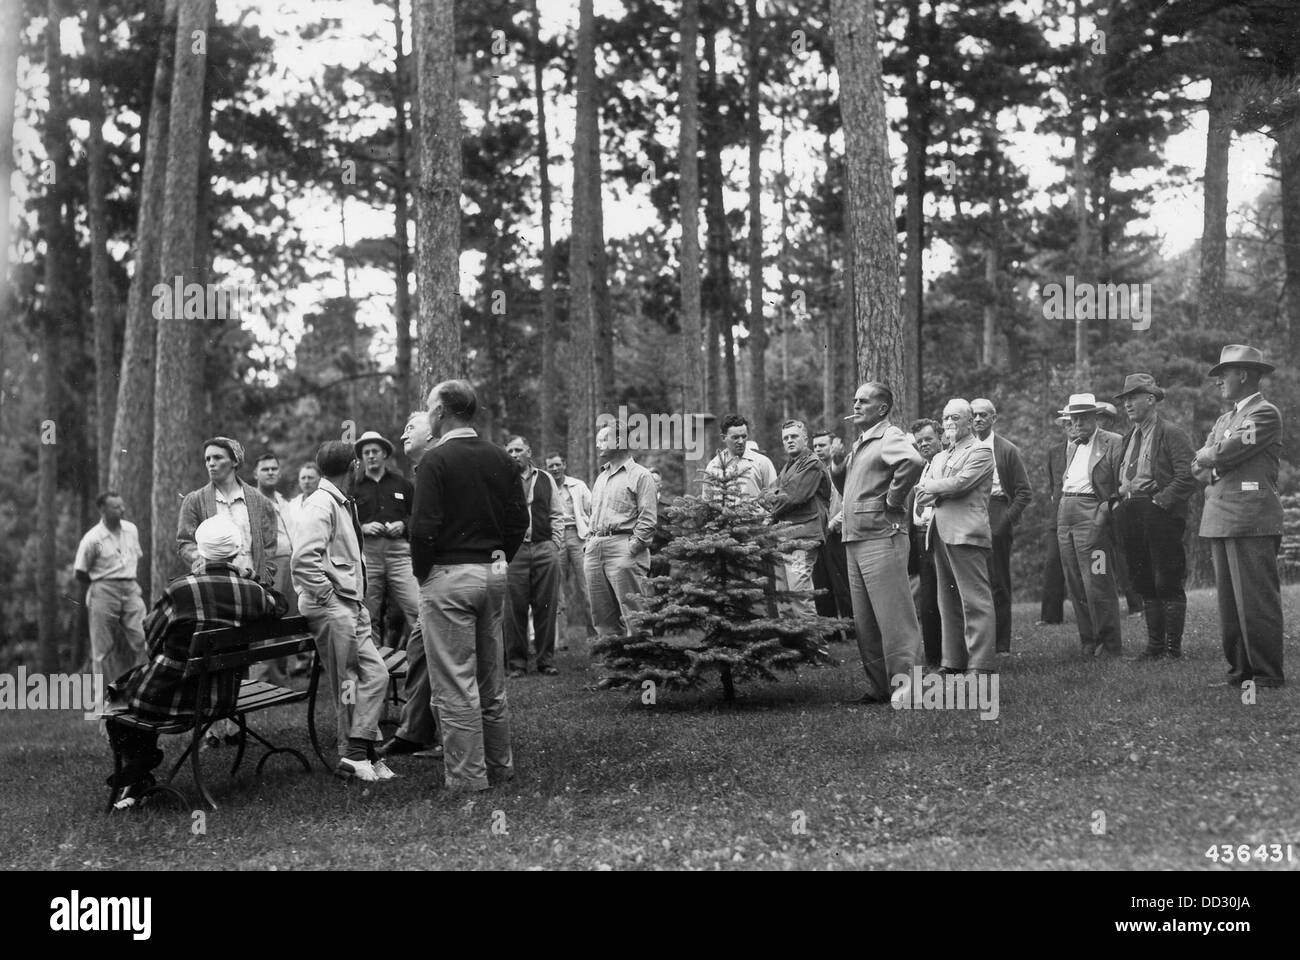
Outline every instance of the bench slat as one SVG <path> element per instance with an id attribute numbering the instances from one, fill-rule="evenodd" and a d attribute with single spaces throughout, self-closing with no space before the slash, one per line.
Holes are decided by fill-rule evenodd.
<path id="1" fill-rule="evenodd" d="M 203 655 L 191 656 L 186 663 L 183 676 L 188 679 L 199 675 L 206 661 L 208 672 L 232 669 L 300 653 L 309 652 L 314 649 L 314 638 L 309 634 L 295 634 L 275 641 L 242 648 L 227 649 L 223 652 L 213 652 Z"/>

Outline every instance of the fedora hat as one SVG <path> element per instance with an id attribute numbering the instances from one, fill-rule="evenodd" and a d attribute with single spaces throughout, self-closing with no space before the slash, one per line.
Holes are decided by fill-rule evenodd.
<path id="1" fill-rule="evenodd" d="M 1094 393 L 1071 394 L 1065 408 L 1058 411 L 1060 415 L 1067 416 L 1100 412 Z"/>
<path id="2" fill-rule="evenodd" d="M 1137 373 L 1126 376 L 1122 392 L 1115 395 L 1114 399 L 1121 400 L 1128 396 L 1144 392 L 1152 395 L 1158 400 L 1162 400 L 1165 395 L 1164 390 L 1156 384 L 1154 377 L 1145 373 Z"/>
<path id="3" fill-rule="evenodd" d="M 1270 373 L 1275 370 L 1275 366 L 1264 361 L 1261 351 L 1248 345 L 1230 344 L 1222 348 L 1219 362 L 1210 369 L 1209 376 L 1215 376 L 1225 368 L 1231 366 L 1239 366 L 1258 371 L 1264 374 Z"/>
<path id="4" fill-rule="evenodd" d="M 393 452 L 394 448 L 392 444 L 379 433 L 376 431 L 367 431 L 354 443 L 354 453 L 359 459 L 361 456 L 361 450 L 366 444 L 373 443 L 379 444 L 385 450 L 385 457 L 390 456 Z"/>

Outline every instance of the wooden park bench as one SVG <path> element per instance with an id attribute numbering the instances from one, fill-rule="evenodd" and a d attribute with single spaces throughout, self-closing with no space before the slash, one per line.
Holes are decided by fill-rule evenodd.
<path id="1" fill-rule="evenodd" d="M 190 719 L 152 720 L 126 712 L 108 714 L 118 723 L 162 735 L 191 733 L 189 745 L 173 765 L 165 782 L 150 789 L 145 795 L 166 794 L 187 806 L 186 797 L 171 783 L 188 757 L 191 763 L 196 790 L 213 810 L 218 807 L 204 783 L 200 754 L 201 744 L 210 727 L 220 719 L 232 719 L 239 727 L 237 751 L 228 776 L 233 777 L 241 764 L 249 736 L 267 748 L 257 763 L 256 772 L 259 776 L 267 760 L 278 753 L 293 756 L 309 774 L 311 767 L 306 757 L 297 749 L 274 745 L 248 726 L 247 716 L 263 709 L 304 701 L 308 701 L 308 727 L 312 745 L 327 770 L 332 768 L 320 750 L 313 714 L 319 672 L 314 666 L 308 691 L 294 690 L 263 681 L 242 680 L 234 708 L 219 712 L 206 712 L 215 675 L 224 670 L 242 670 L 250 665 L 308 651 L 315 652 L 315 645 L 304 616 L 295 616 L 241 627 L 198 631 L 193 635 L 190 657 L 184 669 L 184 679 L 198 679 L 197 713 Z M 122 756 L 114 749 L 115 779 L 122 769 Z M 106 812 L 112 809 L 115 790 L 111 790 Z"/>

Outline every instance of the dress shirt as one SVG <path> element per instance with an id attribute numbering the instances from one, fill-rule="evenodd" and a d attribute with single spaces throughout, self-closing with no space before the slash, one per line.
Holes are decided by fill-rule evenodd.
<path id="1" fill-rule="evenodd" d="M 1063 480 L 1063 493 L 1095 494 L 1088 468 L 1094 443 L 1098 434 L 1094 431 L 1088 442 L 1082 445 L 1074 444 L 1071 451 L 1067 450 L 1068 461 Z"/>
<path id="2" fill-rule="evenodd" d="M 756 451 L 748 450 L 739 458 L 732 457 L 728 451 L 724 449 L 719 451 L 706 467 L 706 474 L 718 481 L 734 478 L 739 481 L 739 492 L 748 496 L 757 496 L 764 491 L 775 486 L 777 481 L 777 472 L 770 459 Z"/>
<path id="3" fill-rule="evenodd" d="M 654 482 L 648 470 L 629 457 L 618 465 L 606 464 L 596 479 L 592 492 L 592 513 L 591 526 L 593 535 L 628 534 L 648 545 L 653 538 L 657 521 L 657 498 Z"/>
<path id="4" fill-rule="evenodd" d="M 995 433 L 991 430 L 986 440 L 980 442 L 987 447 L 990 451 L 994 453 L 994 467 L 992 488 L 990 492 L 990 496 L 1005 496 L 1005 492 L 1002 486 L 996 464 Z"/>
<path id="5" fill-rule="evenodd" d="M 1120 472 L 1121 493 L 1130 493 L 1150 489 L 1154 483 L 1151 448 L 1156 417 L 1154 410 L 1144 422 L 1136 426 L 1125 452 Z M 1136 460 L 1136 469 L 1130 482 L 1129 475 L 1134 466 Z"/>

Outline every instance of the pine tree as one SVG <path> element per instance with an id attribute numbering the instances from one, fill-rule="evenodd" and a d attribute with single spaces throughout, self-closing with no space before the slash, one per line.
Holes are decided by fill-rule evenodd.
<path id="1" fill-rule="evenodd" d="M 771 571 L 782 559 L 781 550 L 812 547 L 812 541 L 788 539 L 789 523 L 772 524 L 766 501 L 739 494 L 737 479 L 728 476 L 724 483 L 706 482 L 704 495 L 679 497 L 665 509 L 670 540 L 660 555 L 671 563 L 670 574 L 653 578 L 654 596 L 641 598 L 641 613 L 631 614 L 630 635 L 601 638 L 591 649 L 607 669 L 597 685 L 601 688 L 641 687 L 646 680 L 666 689 L 697 688 L 711 672 L 718 673 L 726 702 L 735 700 L 735 682 L 758 679 L 778 681 L 778 672 L 793 672 L 801 664 L 835 664 L 825 644 L 846 622 L 828 617 L 788 618 L 778 615 L 777 602 L 812 597 L 814 591 L 774 590 Z"/>

